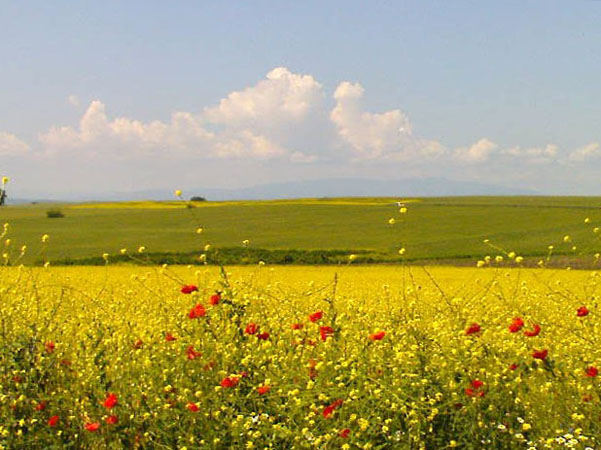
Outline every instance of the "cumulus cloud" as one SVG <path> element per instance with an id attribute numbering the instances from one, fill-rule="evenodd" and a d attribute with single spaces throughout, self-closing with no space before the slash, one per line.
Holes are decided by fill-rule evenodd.
<path id="1" fill-rule="evenodd" d="M 95 100 L 90 103 L 77 125 L 53 127 L 39 135 L 39 153 L 51 157 L 80 155 L 112 160 L 155 158 L 159 160 L 198 159 L 277 160 L 281 162 L 302 165 L 319 163 L 330 164 L 385 162 L 398 162 L 406 166 L 445 169 L 449 167 L 459 168 L 466 164 L 479 165 L 492 161 L 506 165 L 516 160 L 521 164 L 536 164 L 567 161 L 559 157 L 559 148 L 553 144 L 537 147 L 502 147 L 488 138 L 483 138 L 470 145 L 449 150 L 439 141 L 415 135 L 409 117 L 399 109 L 377 112 L 366 111 L 361 105 L 366 92 L 360 84 L 347 81 L 339 83 L 329 101 L 322 85 L 312 75 L 295 73 L 284 67 L 277 67 L 267 73 L 264 78 L 252 85 L 229 93 L 213 106 L 200 107 L 194 112 L 174 112 L 168 120 L 142 121 L 133 118 L 110 115 L 103 101 Z M 13 136 L 0 133 L 0 154 L 28 150 L 27 145 Z M 599 143 L 593 143 L 571 153 L 568 160 L 581 161 L 601 154 Z M 76 96 L 69 96 L 68 101 L 74 105 L 79 101 Z"/>
<path id="2" fill-rule="evenodd" d="M 205 109 L 205 116 L 209 122 L 224 124 L 228 126 L 247 127 L 271 128 L 274 123 L 292 123 L 304 120 L 311 111 L 319 108 L 323 98 L 322 86 L 312 76 L 291 73 L 287 68 L 279 67 L 270 71 L 265 78 L 253 86 L 240 91 L 234 91 L 225 98 L 221 100 L 217 106 Z"/>
<path id="3" fill-rule="evenodd" d="M 588 144 L 575 150 L 569 154 L 569 160 L 576 162 L 582 162 L 594 158 L 601 156 L 601 145 L 597 142 L 592 142 Z"/>
<path id="4" fill-rule="evenodd" d="M 330 118 L 337 128 L 338 135 L 357 159 L 395 159 L 406 160 L 437 156 L 444 154 L 444 148 L 440 143 L 415 137 L 408 117 L 398 109 L 380 113 L 372 113 L 361 110 L 361 100 L 364 94 L 364 88 L 358 83 L 345 82 L 339 84 L 334 94 L 336 104 L 330 114 Z"/>
<path id="5" fill-rule="evenodd" d="M 27 153 L 30 149 L 28 145 L 14 135 L 9 133 L 0 131 L 0 156 L 18 156 Z"/>
<path id="6" fill-rule="evenodd" d="M 454 155 L 458 160 L 470 163 L 479 163 L 487 161 L 495 151 L 496 152 L 500 147 L 495 143 L 486 138 L 483 138 L 478 141 L 469 147 L 461 147 L 455 150 Z"/>

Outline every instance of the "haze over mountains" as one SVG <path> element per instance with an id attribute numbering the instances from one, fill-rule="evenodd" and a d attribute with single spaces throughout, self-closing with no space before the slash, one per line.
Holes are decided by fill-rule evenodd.
<path id="1" fill-rule="evenodd" d="M 317 197 L 382 196 L 407 197 L 479 195 L 534 195 L 537 191 L 474 182 L 450 180 L 442 178 L 428 178 L 391 180 L 352 178 L 343 178 L 339 179 L 325 179 L 263 184 L 242 188 L 184 188 L 184 197 L 201 196 L 211 201 L 232 200 L 251 200 Z M 46 193 L 10 193 L 9 202 L 14 204 L 35 201 L 115 201 L 138 200 L 173 200 L 173 189 L 156 189 L 126 192 L 104 191 L 86 193 L 80 192 Z"/>

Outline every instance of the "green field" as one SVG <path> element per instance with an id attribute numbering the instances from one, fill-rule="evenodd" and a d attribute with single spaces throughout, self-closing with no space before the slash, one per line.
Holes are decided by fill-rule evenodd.
<path id="1" fill-rule="evenodd" d="M 359 253 L 358 261 L 398 261 L 398 248 L 406 248 L 406 260 L 473 260 L 495 252 L 483 243 L 483 239 L 527 257 L 547 254 L 547 245 L 555 245 L 555 253 L 568 255 L 591 254 L 601 249 L 593 229 L 601 224 L 601 197 L 448 197 L 440 198 L 405 199 L 409 212 L 401 215 L 395 199 L 386 198 L 311 199 L 278 201 L 206 202 L 192 208 L 177 202 L 137 202 L 125 203 L 4 206 L 0 210 L 0 222 L 10 224 L 11 247 L 16 248 L 24 244 L 29 247 L 26 262 L 40 261 L 41 235 L 51 235 L 45 256 L 52 261 L 98 259 L 105 252 L 116 255 L 121 247 L 133 252 L 143 244 L 149 253 L 165 253 L 199 255 L 207 242 L 215 249 L 231 248 L 235 259 L 245 256 L 269 259 L 269 253 L 259 253 L 258 249 L 281 250 L 280 254 L 287 254 L 290 249 L 299 251 L 285 262 L 304 262 L 297 257 L 310 251 L 341 250 L 340 254 Z M 67 217 L 50 220 L 45 212 L 52 207 L 59 207 Z M 250 248 L 241 250 L 244 239 L 250 239 Z M 572 243 L 562 242 L 564 234 L 572 236 Z M 205 230 L 200 236 L 194 231 L 201 225 Z M 387 223 L 391 217 L 396 219 L 394 226 Z M 588 216 L 590 224 L 583 223 Z M 333 255 L 334 260 L 344 257 Z"/>

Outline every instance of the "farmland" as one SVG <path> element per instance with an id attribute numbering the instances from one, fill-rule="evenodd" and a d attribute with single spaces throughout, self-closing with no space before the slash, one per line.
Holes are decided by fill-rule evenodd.
<path id="1" fill-rule="evenodd" d="M 575 255 L 596 253 L 597 237 L 592 231 L 601 221 L 601 197 L 458 197 L 407 199 L 408 213 L 400 216 L 396 202 L 400 199 L 384 198 L 313 199 L 281 201 L 227 202 L 195 203 L 196 208 L 188 209 L 185 202 L 137 202 L 84 204 L 8 206 L 0 209 L 0 221 L 10 223 L 13 246 L 28 245 L 29 251 L 24 260 L 30 263 L 40 260 L 39 239 L 43 233 L 52 237 L 44 256 L 51 261 L 102 263 L 101 255 L 106 252 L 116 256 L 121 248 L 133 250 L 143 245 L 152 254 L 182 256 L 179 262 L 186 263 L 195 260 L 207 242 L 215 248 L 232 249 L 228 263 L 240 262 L 245 255 L 235 251 L 245 239 L 251 240 L 247 252 L 278 251 L 291 257 L 279 259 L 288 263 L 303 262 L 302 256 L 308 252 L 339 251 L 331 260 L 308 258 L 308 261 L 335 262 L 351 253 L 359 254 L 358 262 L 398 261 L 398 248 L 406 248 L 406 260 L 448 260 L 452 262 L 472 261 L 490 253 L 490 248 L 483 243 L 484 239 L 534 260 L 547 253 L 547 245 L 554 245 L 556 254 Z M 65 214 L 64 218 L 48 219 L 45 212 L 51 208 L 58 208 Z M 561 242 L 565 234 L 571 235 L 577 247 Z M 272 257 L 268 252 L 249 259 L 254 262 Z M 205 229 L 200 237 L 193 231 L 200 226 Z M 396 224 L 389 225 L 389 218 L 395 218 Z M 582 221 L 588 217 L 591 222 L 586 226 Z"/>
<path id="2" fill-rule="evenodd" d="M 597 272 L 540 269 L 375 267 L 231 267 L 221 274 L 218 268 L 109 267 L 103 268 L 2 268 L 0 360 L 0 447 L 5 448 L 252 448 L 507 448 L 596 448 L 600 434 L 598 369 L 601 365 L 598 311 L 600 288 Z"/>

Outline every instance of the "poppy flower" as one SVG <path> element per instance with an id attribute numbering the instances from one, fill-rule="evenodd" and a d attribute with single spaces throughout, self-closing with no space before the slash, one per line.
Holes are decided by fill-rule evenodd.
<path id="1" fill-rule="evenodd" d="M 166 333 L 165 338 L 166 341 L 168 342 L 175 341 L 177 338 L 171 333 Z"/>
<path id="2" fill-rule="evenodd" d="M 470 387 L 469 387 L 464 390 L 465 394 L 471 397 L 484 397 L 485 393 L 485 392 L 480 389 L 484 386 L 484 382 L 480 380 L 476 379 L 470 381 Z"/>
<path id="3" fill-rule="evenodd" d="M 262 385 L 264 386 L 259 386 L 257 389 L 258 394 L 261 395 L 268 393 L 271 389 L 272 388 L 268 385 Z"/>
<path id="4" fill-rule="evenodd" d="M 270 335 L 268 332 L 264 332 L 257 335 L 257 338 L 260 340 L 268 340 Z"/>
<path id="5" fill-rule="evenodd" d="M 588 377 L 592 378 L 597 376 L 599 371 L 598 370 L 597 368 L 593 366 L 589 366 L 585 371 L 585 376 Z"/>
<path id="6" fill-rule="evenodd" d="M 198 412 L 199 410 L 199 408 L 197 404 L 193 402 L 189 402 L 187 405 L 187 409 L 192 412 Z"/>
<path id="7" fill-rule="evenodd" d="M 330 418 L 335 410 L 336 409 L 342 405 L 343 401 L 339 399 L 335 401 L 326 407 L 324 409 L 322 413 L 323 417 L 327 419 L 328 418 Z"/>
<path id="8" fill-rule="evenodd" d="M 378 341 L 382 340 L 385 336 L 387 334 L 383 331 L 381 331 L 370 335 L 369 338 L 370 340 L 374 341 Z"/>
<path id="9" fill-rule="evenodd" d="M 517 369 L 518 365 L 514 363 L 513 363 L 509 366 L 509 370 L 513 370 L 512 371 Z"/>
<path id="10" fill-rule="evenodd" d="M 294 330 L 299 330 L 303 328 L 303 324 L 301 323 L 295 323 L 291 325 L 291 328 Z"/>
<path id="11" fill-rule="evenodd" d="M 245 333 L 251 335 L 253 335 L 257 333 L 259 329 L 258 325 L 254 323 L 250 323 L 246 326 L 245 331 Z"/>
<path id="12" fill-rule="evenodd" d="M 236 377 L 225 377 L 221 382 L 221 386 L 224 388 L 232 388 L 236 386 L 239 382 L 239 379 Z"/>
<path id="13" fill-rule="evenodd" d="M 475 379 L 470 382 L 471 386 L 476 389 L 480 389 L 484 384 L 481 380 Z"/>
<path id="14" fill-rule="evenodd" d="M 137 349 L 141 349 L 143 346 L 143 341 L 141 339 L 137 339 L 134 343 L 133 346 L 133 348 L 137 350 Z"/>
<path id="15" fill-rule="evenodd" d="M 186 355 L 188 360 L 193 360 L 202 356 L 202 353 L 200 352 L 195 351 L 193 346 L 191 345 L 187 347 L 186 351 Z"/>
<path id="16" fill-rule="evenodd" d="M 206 311 L 203 305 L 201 304 L 197 304 L 189 311 L 188 316 L 191 319 L 196 319 L 200 317 L 204 317 L 206 315 Z"/>
<path id="17" fill-rule="evenodd" d="M 339 437 L 345 438 L 349 438 L 348 437 L 350 433 L 350 429 L 346 428 L 344 429 L 343 429 L 338 433 Z"/>
<path id="18" fill-rule="evenodd" d="M 519 331 L 523 328 L 524 324 L 524 320 L 518 317 L 515 317 L 512 321 L 508 328 L 511 333 L 515 333 Z"/>
<path id="19" fill-rule="evenodd" d="M 323 326 L 319 328 L 321 339 L 322 341 L 326 341 L 327 338 L 333 336 L 335 331 L 332 327 L 328 326 Z"/>
<path id="20" fill-rule="evenodd" d="M 465 331 L 465 335 L 470 335 L 478 333 L 481 331 L 481 326 L 477 323 L 471 323 L 467 329 Z"/>
<path id="21" fill-rule="evenodd" d="M 590 312 L 586 306 L 582 306 L 577 309 L 577 316 L 580 317 L 584 317 L 588 315 L 589 315 Z"/>
<path id="22" fill-rule="evenodd" d="M 546 349 L 542 349 L 544 350 L 536 350 L 532 353 L 532 357 L 536 359 L 544 360 L 546 359 L 548 355 L 548 350 Z"/>
<path id="23" fill-rule="evenodd" d="M 111 415 L 107 417 L 106 416 L 105 422 L 108 424 L 114 425 L 118 423 L 118 417 L 115 415 Z"/>
<path id="24" fill-rule="evenodd" d="M 45 410 L 47 406 L 47 402 L 45 401 L 41 401 L 35 406 L 35 410 L 38 411 L 43 411 Z"/>
<path id="25" fill-rule="evenodd" d="M 209 303 L 213 306 L 217 305 L 220 303 L 221 297 L 219 293 L 217 293 L 210 296 Z"/>
<path id="26" fill-rule="evenodd" d="M 309 320 L 312 322 L 316 322 L 322 319 L 324 314 L 323 311 L 319 310 L 309 315 Z"/>
<path id="27" fill-rule="evenodd" d="M 118 397 L 113 393 L 109 393 L 103 403 L 103 407 L 110 409 L 115 407 L 118 403 Z"/>
<path id="28" fill-rule="evenodd" d="M 48 354 L 49 354 L 53 353 L 55 349 L 55 343 L 52 341 L 48 341 L 44 344 L 45 350 Z"/>
<path id="29" fill-rule="evenodd" d="M 49 418 L 47 423 L 50 427 L 54 427 L 57 426 L 60 420 L 58 415 L 54 415 Z"/>
<path id="30" fill-rule="evenodd" d="M 85 429 L 90 432 L 95 432 L 100 428 L 100 424 L 97 422 L 93 422 L 91 423 L 86 423 L 85 425 Z"/>
<path id="31" fill-rule="evenodd" d="M 524 335 L 528 337 L 535 337 L 539 335 L 541 330 L 541 329 L 540 325 L 536 324 L 534 326 L 533 324 L 533 329 L 524 331 Z"/>
<path id="32" fill-rule="evenodd" d="M 198 287 L 194 285 L 185 285 L 181 287 L 181 293 L 186 294 L 190 294 L 193 292 L 194 292 L 198 291 Z"/>

